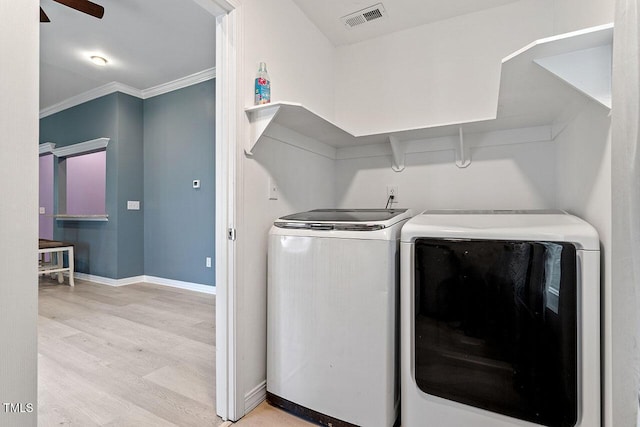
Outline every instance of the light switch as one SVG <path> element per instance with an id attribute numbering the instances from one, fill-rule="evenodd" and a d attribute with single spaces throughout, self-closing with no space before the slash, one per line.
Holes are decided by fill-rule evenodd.
<path id="1" fill-rule="evenodd" d="M 130 210 L 140 210 L 140 201 L 127 201 L 127 209 Z"/>
<path id="2" fill-rule="evenodd" d="M 39 210 L 39 214 L 41 214 L 42 215 L 46 213 L 46 211 L 45 207 L 40 207 Z"/>
<path id="3" fill-rule="evenodd" d="M 193 184 L 192 185 L 194 189 L 196 189 L 200 188 L 200 180 L 193 180 Z"/>

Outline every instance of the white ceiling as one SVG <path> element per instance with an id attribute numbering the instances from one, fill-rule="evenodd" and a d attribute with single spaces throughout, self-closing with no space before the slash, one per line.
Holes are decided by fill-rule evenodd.
<path id="1" fill-rule="evenodd" d="M 52 22 L 40 24 L 40 108 L 44 109 L 87 91 L 112 82 L 118 82 L 142 91 L 213 67 L 215 63 L 215 18 L 193 0 L 93 0 L 105 7 L 104 19 L 99 20 L 49 0 L 39 1 Z M 340 17 L 376 4 L 380 0 L 293 0 L 334 45 L 349 44 L 416 26 L 513 2 L 518 0 L 382 0 L 389 18 L 374 21 L 349 29 L 341 24 Z M 92 63 L 87 59 L 92 53 L 107 57 L 110 63 L 103 68 Z"/>
<path id="2" fill-rule="evenodd" d="M 354 43 L 413 27 L 450 18 L 456 16 L 470 13 L 514 2 L 519 0 L 293 0 L 308 17 L 327 37 L 336 46 Z M 388 15 L 387 19 L 379 19 L 349 29 L 342 24 L 341 17 L 374 5 L 378 3 L 382 3 Z"/>
<path id="3" fill-rule="evenodd" d="M 175 80 L 212 67 L 215 63 L 215 18 L 192 0 L 93 0 L 105 8 L 104 18 L 100 20 L 49 0 L 40 0 L 41 6 L 52 21 L 40 24 L 40 108 L 45 108 L 92 89 L 115 81 L 142 90 Z M 107 57 L 110 63 L 103 68 L 92 63 L 87 59 L 92 53 Z"/>

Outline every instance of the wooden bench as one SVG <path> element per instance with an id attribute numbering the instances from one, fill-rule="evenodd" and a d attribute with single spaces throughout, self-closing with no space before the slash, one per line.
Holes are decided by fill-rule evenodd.
<path id="1" fill-rule="evenodd" d="M 69 278 L 69 286 L 74 287 L 74 248 L 73 244 L 69 243 L 44 239 L 39 239 L 39 262 L 38 275 L 53 274 L 57 274 L 58 283 L 64 283 L 64 272 L 68 272 Z M 68 257 L 68 267 L 64 267 L 63 260 L 63 255 L 66 250 Z M 49 261 L 46 261 L 45 254 L 50 254 Z"/>

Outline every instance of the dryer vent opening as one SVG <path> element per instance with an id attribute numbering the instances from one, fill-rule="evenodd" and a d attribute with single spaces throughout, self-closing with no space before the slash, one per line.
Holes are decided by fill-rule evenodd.
<path id="1" fill-rule="evenodd" d="M 342 17 L 340 18 L 344 25 L 349 29 L 362 24 L 372 21 L 387 17 L 386 12 L 381 2 L 377 4 L 361 10 Z"/>

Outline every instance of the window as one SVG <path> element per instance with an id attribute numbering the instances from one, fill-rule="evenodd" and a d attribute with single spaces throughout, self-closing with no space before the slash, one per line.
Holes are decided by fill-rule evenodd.
<path id="1" fill-rule="evenodd" d="M 52 154 L 47 154 L 39 156 L 39 238 L 49 239 L 53 240 L 53 219 L 54 197 L 54 163 Z"/>
<path id="2" fill-rule="evenodd" d="M 106 210 L 106 149 L 110 138 L 101 138 L 50 150 L 58 159 L 58 179 L 57 183 L 58 199 L 58 213 L 54 216 L 59 220 L 83 220 L 106 221 L 108 217 Z"/>
<path id="3" fill-rule="evenodd" d="M 64 160 L 66 164 L 66 213 L 68 215 L 102 215 L 106 214 L 106 204 L 105 200 L 106 190 L 106 150 L 87 154 L 69 157 Z M 64 208 L 60 206 L 61 211 Z"/>

